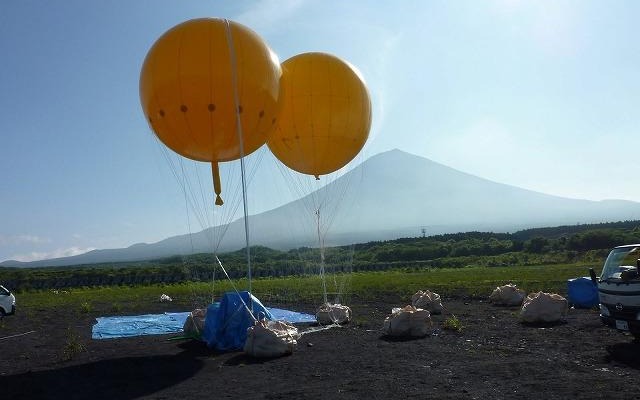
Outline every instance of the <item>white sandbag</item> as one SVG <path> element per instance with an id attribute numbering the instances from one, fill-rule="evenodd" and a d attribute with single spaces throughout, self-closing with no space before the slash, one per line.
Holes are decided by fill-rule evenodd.
<path id="1" fill-rule="evenodd" d="M 341 324 L 348 323 L 351 319 L 351 309 L 347 306 L 339 304 L 335 304 L 325 303 L 319 307 L 316 313 L 316 318 L 317 322 L 324 325 L 333 324 Z"/>
<path id="2" fill-rule="evenodd" d="M 541 292 L 529 294 L 524 301 L 521 309 L 520 316 L 523 322 L 533 323 L 538 322 L 555 322 L 560 321 L 566 315 L 568 308 L 568 303 L 565 298 L 557 294 L 552 294 Z"/>
<path id="3" fill-rule="evenodd" d="M 244 346 L 244 352 L 253 357 L 260 358 L 271 358 L 291 354 L 297 343 L 297 339 L 300 337 L 297 328 L 282 321 L 270 321 L 264 320 L 258 322 L 247 330 L 247 339 Z"/>
<path id="4" fill-rule="evenodd" d="M 195 309 L 188 315 L 183 326 L 183 332 L 187 335 L 195 336 L 196 337 L 200 337 L 204 329 L 204 325 L 206 316 L 206 309 Z"/>
<path id="5" fill-rule="evenodd" d="M 401 308 L 394 308 L 391 315 L 384 320 L 383 330 L 386 335 L 398 337 L 423 337 L 429 334 L 432 324 L 429 311 L 417 308 L 411 305 Z"/>
<path id="6" fill-rule="evenodd" d="M 431 314 L 441 314 L 443 309 L 440 295 L 432 292 L 428 290 L 424 291 L 420 290 L 412 296 L 412 305 L 417 308 L 428 310 Z"/>
<path id="7" fill-rule="evenodd" d="M 489 297 L 489 301 L 496 305 L 515 306 L 520 306 L 524 300 L 526 293 L 522 290 L 517 288 L 515 284 L 507 284 L 496 288 Z"/>

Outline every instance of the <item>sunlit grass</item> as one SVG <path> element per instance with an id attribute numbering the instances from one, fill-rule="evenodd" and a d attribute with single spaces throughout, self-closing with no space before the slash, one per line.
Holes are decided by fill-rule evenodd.
<path id="1" fill-rule="evenodd" d="M 417 291 L 428 289 L 446 297 L 455 296 L 487 297 L 496 286 L 511 283 L 528 292 L 545 291 L 550 292 L 565 293 L 567 279 L 588 275 L 588 265 L 582 265 L 570 264 L 564 265 L 509 267 L 473 267 L 449 269 L 434 269 L 417 272 L 394 271 L 354 274 L 352 278 L 352 289 L 354 294 L 364 298 L 374 298 L 382 294 L 393 295 L 410 296 Z"/>
<path id="2" fill-rule="evenodd" d="M 397 270 L 380 272 L 361 272 L 338 276 L 336 280 L 349 279 L 348 294 L 360 301 L 407 300 L 418 290 L 431 290 L 445 297 L 460 296 L 486 298 L 496 286 L 512 283 L 528 292 L 545 291 L 566 294 L 566 279 L 587 275 L 590 265 L 568 264 L 568 265 L 493 267 L 442 268 L 414 271 Z M 126 286 L 69 289 L 63 292 L 47 291 L 30 291 L 19 294 L 17 301 L 22 309 L 74 309 L 84 313 L 99 309 L 100 304 L 104 305 L 101 309 L 113 312 L 142 312 L 152 303 L 158 303 L 161 294 L 168 294 L 174 301 L 172 307 L 185 310 L 205 306 L 213 299 L 217 299 L 223 293 L 232 289 L 231 283 L 226 281 L 211 283 L 198 282 L 164 285 Z M 279 303 L 295 303 L 318 304 L 322 299 L 321 281 L 317 276 L 309 277 L 261 278 L 252 281 L 252 292 L 266 304 Z M 233 282 L 239 290 L 246 290 L 248 285 L 246 278 Z"/>

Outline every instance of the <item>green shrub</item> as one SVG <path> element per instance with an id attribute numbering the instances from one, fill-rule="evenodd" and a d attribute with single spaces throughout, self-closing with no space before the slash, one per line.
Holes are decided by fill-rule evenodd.
<path id="1" fill-rule="evenodd" d="M 80 306 L 80 311 L 85 314 L 90 312 L 92 311 L 92 307 L 90 303 L 86 301 L 84 302 L 82 302 Z"/>
<path id="2" fill-rule="evenodd" d="M 460 320 L 454 315 L 450 316 L 452 317 L 447 318 L 444 322 L 443 328 L 447 330 L 453 330 L 451 331 L 461 332 L 463 328 L 463 326 Z"/>
<path id="3" fill-rule="evenodd" d="M 80 338 L 78 334 L 69 327 L 67 330 L 65 346 L 63 348 L 62 354 L 62 358 L 64 361 L 68 361 L 72 359 L 81 352 L 86 351 L 86 347 L 84 345 L 80 340 Z"/>

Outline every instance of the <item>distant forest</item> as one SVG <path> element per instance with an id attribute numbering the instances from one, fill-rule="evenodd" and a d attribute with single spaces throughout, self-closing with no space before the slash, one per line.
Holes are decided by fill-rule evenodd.
<path id="1" fill-rule="evenodd" d="M 599 268 L 611 248 L 620 245 L 640 242 L 640 220 L 609 223 L 576 225 L 529 229 L 511 233 L 469 232 L 371 242 L 325 249 L 325 268 L 327 273 L 334 273 L 397 269 L 411 270 L 442 267 L 543 265 L 566 263 L 590 263 Z M 155 260 L 125 263 L 114 263 L 61 267 L 25 268 L 0 267 L 0 283 L 14 290 L 47 289 L 60 289 L 72 287 L 172 283 L 207 280 L 225 277 L 213 254 L 196 254 L 188 256 L 176 256 Z M 251 248 L 252 277 L 278 277 L 296 275 L 318 274 L 320 267 L 320 249 L 306 247 L 284 251 L 257 246 Z M 236 251 L 218 255 L 230 278 L 246 277 L 246 249 Z"/>

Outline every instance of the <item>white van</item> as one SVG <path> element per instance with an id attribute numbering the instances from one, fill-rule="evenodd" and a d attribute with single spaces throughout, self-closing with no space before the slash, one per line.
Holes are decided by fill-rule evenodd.
<path id="1" fill-rule="evenodd" d="M 7 289 L 4 286 L 0 285 L 0 319 L 6 315 L 11 315 L 15 314 L 15 308 L 16 310 L 15 301 L 15 296 Z"/>

